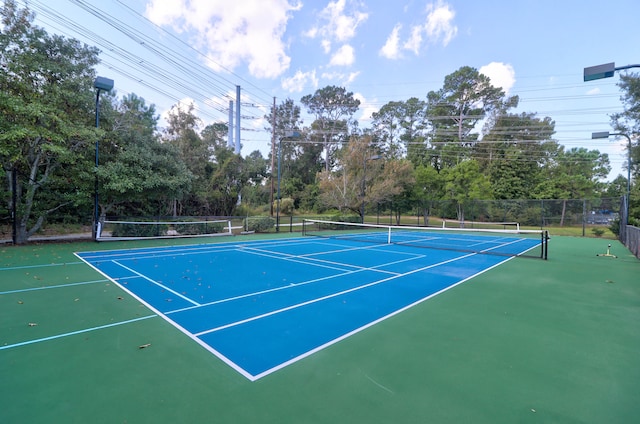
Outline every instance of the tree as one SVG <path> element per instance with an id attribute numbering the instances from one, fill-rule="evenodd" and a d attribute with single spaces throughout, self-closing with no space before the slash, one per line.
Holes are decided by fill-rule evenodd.
<path id="1" fill-rule="evenodd" d="M 558 148 L 557 142 L 552 139 L 555 130 L 553 121 L 547 117 L 540 119 L 530 112 L 520 114 L 502 114 L 493 119 L 493 125 L 481 140 L 474 146 L 474 155 L 491 180 L 493 194 L 495 199 L 522 199 L 531 198 L 534 190 L 544 177 L 541 171 L 550 158 L 554 156 Z"/>
<path id="2" fill-rule="evenodd" d="M 465 207 L 471 200 L 480 199 L 486 199 L 491 197 L 491 192 L 489 179 L 481 173 L 479 163 L 473 159 L 469 159 L 461 162 L 453 168 L 449 168 L 443 171 L 443 176 L 445 183 L 445 191 L 447 196 L 457 202 L 457 216 L 459 222 L 463 225 L 465 218 Z"/>
<path id="3" fill-rule="evenodd" d="M 363 206 L 387 202 L 397 195 L 401 194 L 413 182 L 412 167 L 408 161 L 382 158 L 370 144 L 371 139 L 367 136 L 363 137 L 352 136 L 349 143 L 345 145 L 338 156 L 338 163 L 335 171 L 331 172 L 324 170 L 319 175 L 320 201 L 326 207 L 331 207 L 343 211 L 347 210 L 358 214 L 363 221 L 364 215 Z"/>
<path id="4" fill-rule="evenodd" d="M 415 165 L 426 162 L 425 130 L 426 126 L 426 102 L 413 97 L 406 101 L 393 101 L 386 104 L 377 112 L 372 114 L 374 131 L 384 147 L 385 154 L 390 158 L 401 159 L 406 151 L 406 157 Z"/>
<path id="5" fill-rule="evenodd" d="M 268 129 L 272 132 L 273 136 L 271 152 L 271 165 L 270 170 L 271 182 L 270 193 L 273 200 L 277 173 L 277 162 L 278 153 L 277 148 L 281 148 L 280 157 L 280 166 L 281 194 L 293 198 L 298 208 L 304 197 L 305 188 L 309 185 L 315 184 L 315 176 L 322 168 L 322 161 L 321 157 L 322 145 L 309 143 L 306 135 L 302 128 L 301 110 L 291 99 L 287 99 L 264 117 L 269 124 Z M 298 131 L 303 135 L 299 138 L 286 138 L 289 131 Z M 271 208 L 271 216 L 274 211 L 273 206 L 274 202 L 270 200 Z"/>
<path id="6" fill-rule="evenodd" d="M 424 224 L 428 226 L 431 209 L 435 201 L 441 199 L 444 195 L 444 188 L 445 182 L 442 174 L 438 173 L 436 169 L 428 165 L 420 165 L 414 170 L 415 182 L 413 193 L 413 198 L 422 205 Z"/>
<path id="7" fill-rule="evenodd" d="M 434 168 L 439 169 L 454 166 L 464 159 L 469 157 L 470 150 L 460 148 L 474 146 L 478 139 L 477 126 L 481 120 L 491 118 L 493 114 L 506 112 L 509 108 L 517 106 L 518 96 L 506 97 L 503 89 L 492 86 L 489 78 L 474 68 L 465 66 L 445 77 L 443 88 L 437 91 L 432 91 L 427 94 L 427 115 L 432 127 L 431 142 L 433 146 Z"/>
<path id="8" fill-rule="evenodd" d="M 191 188 L 192 175 L 183 160 L 177 146 L 167 143 L 160 143 L 156 135 L 157 118 L 154 105 L 146 106 L 145 100 L 131 93 L 117 103 L 111 112 L 106 114 L 102 127 L 106 130 L 108 135 L 102 143 L 102 162 L 97 171 L 100 184 L 100 196 L 101 220 L 109 213 L 145 215 L 151 214 L 156 215 L 163 213 L 169 201 L 180 197 Z"/>
<path id="9" fill-rule="evenodd" d="M 640 197 L 633 195 L 639 191 L 632 188 L 637 185 L 638 178 L 640 177 L 640 88 L 640 74 L 636 73 L 628 73 L 620 76 L 620 81 L 618 85 L 621 89 L 623 93 L 621 98 L 624 108 L 623 112 L 611 115 L 612 126 L 617 131 L 629 135 L 632 141 L 630 154 L 631 160 L 631 164 L 626 164 L 627 167 L 631 165 L 630 171 L 631 175 L 630 187 L 632 187 L 629 200 L 630 215 L 640 220 L 640 213 L 636 212 L 640 209 Z"/>
<path id="10" fill-rule="evenodd" d="M 302 97 L 301 101 L 307 108 L 309 113 L 315 115 L 315 120 L 311 127 L 313 138 L 322 142 L 325 152 L 325 170 L 329 171 L 331 164 L 331 156 L 337 145 L 346 138 L 350 122 L 353 115 L 358 109 L 360 101 L 354 97 L 352 92 L 347 92 L 345 88 L 334 86 L 328 86 L 318 90 L 312 95 L 307 95 Z"/>
<path id="11" fill-rule="evenodd" d="M 95 74 L 93 68 L 98 62 L 98 50 L 82 44 L 76 40 L 48 34 L 45 30 L 32 25 L 34 15 L 27 9 L 18 9 L 14 0 L 6 0 L 1 10 L 2 28 L 0 35 L 0 149 L 0 161 L 5 172 L 10 193 L 15 189 L 16 204 L 9 204 L 9 210 L 15 208 L 17 225 L 16 243 L 23 243 L 40 228 L 48 215 L 60 208 L 76 201 L 78 190 L 73 187 L 73 181 L 69 181 L 70 187 L 53 195 L 51 190 L 44 198 L 39 194 L 47 192 L 52 181 L 60 174 L 74 175 L 75 164 L 87 166 L 83 161 L 77 161 L 77 156 L 87 151 L 91 140 L 95 140 L 96 132 L 90 124 L 93 113 L 93 95 L 92 84 Z"/>
<path id="12" fill-rule="evenodd" d="M 593 197 L 601 188 L 600 180 L 608 175 L 610 168 L 608 154 L 602 154 L 596 150 L 588 150 L 584 148 L 573 148 L 566 151 L 561 147 L 555 160 L 550 163 L 545 171 L 547 177 L 539 184 L 534 193 L 538 199 L 563 199 L 560 224 L 563 226 L 566 212 L 567 200 Z"/>

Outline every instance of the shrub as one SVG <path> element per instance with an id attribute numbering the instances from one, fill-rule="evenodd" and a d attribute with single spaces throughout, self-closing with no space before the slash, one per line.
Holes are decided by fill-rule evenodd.
<path id="1" fill-rule="evenodd" d="M 266 232 L 275 226 L 275 219 L 268 217 L 246 217 L 245 220 L 245 227 L 247 231 Z"/>

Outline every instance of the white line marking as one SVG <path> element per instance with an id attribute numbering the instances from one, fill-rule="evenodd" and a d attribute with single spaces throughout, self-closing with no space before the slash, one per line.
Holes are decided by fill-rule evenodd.
<path id="1" fill-rule="evenodd" d="M 199 303 L 196 302 L 185 296 L 166 286 L 140 273 L 124 265 L 123 265 L 116 261 L 111 261 L 114 263 L 129 271 L 146 280 L 166 290 L 187 301 L 199 307 Z"/>
<path id="2" fill-rule="evenodd" d="M 403 274 L 399 274 L 359 286 L 310 300 L 273 311 L 235 322 L 193 334 L 197 337 L 207 334 L 243 324 L 301 307 L 323 301 L 332 298 L 387 282 L 399 278 L 452 262 L 475 255 L 477 255 L 474 253 L 451 259 L 407 272 Z"/>
<path id="3" fill-rule="evenodd" d="M 13 290 L 0 292 L 0 296 L 1 295 L 26 292 L 42 290 L 61 288 L 71 287 L 75 286 L 93 284 L 103 282 L 107 282 L 111 280 L 101 279 L 103 280 L 98 280 L 83 282 L 73 283 L 58 285 L 39 287 L 25 289 Z"/>
<path id="4" fill-rule="evenodd" d="M 27 341 L 4 346 L 0 346 L 0 350 L 3 350 L 23 346 L 57 339 L 65 337 L 84 333 L 108 328 L 130 323 L 148 319 L 158 316 L 154 314 L 142 317 L 124 321 L 104 325 L 80 330 L 56 335 L 38 339 L 31 340 Z"/>

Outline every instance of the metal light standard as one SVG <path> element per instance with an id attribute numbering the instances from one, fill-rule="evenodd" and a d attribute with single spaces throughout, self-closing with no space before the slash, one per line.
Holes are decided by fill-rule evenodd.
<path id="1" fill-rule="evenodd" d="M 95 148 L 95 168 L 96 172 L 95 176 L 94 199 L 94 221 L 92 229 L 92 236 L 95 241 L 98 238 L 100 233 L 99 216 L 98 179 L 97 171 L 99 164 L 99 139 L 96 137 Z M 114 81 L 107 78 L 98 76 L 94 82 L 94 88 L 96 88 L 95 119 L 95 127 L 99 129 L 99 113 L 100 91 L 110 91 L 114 85 Z"/>
<path id="2" fill-rule="evenodd" d="M 628 172 L 627 181 L 626 200 L 626 204 L 625 225 L 628 224 L 629 204 L 630 199 L 631 179 L 631 139 L 629 135 L 622 133 L 611 133 L 607 131 L 597 132 L 592 133 L 592 139 L 603 139 L 608 138 L 611 136 L 622 136 L 626 137 L 628 141 L 627 153 L 627 164 Z"/>
<path id="3" fill-rule="evenodd" d="M 361 223 L 364 223 L 365 209 L 365 204 L 366 182 L 366 163 L 371 160 L 378 160 L 382 158 L 383 157 L 379 155 L 375 155 L 368 158 L 364 158 L 363 163 L 363 171 L 362 188 L 361 195 L 362 199 L 361 210 Z"/>
<path id="4" fill-rule="evenodd" d="M 276 221 L 276 232 L 279 232 L 279 223 L 280 201 L 281 201 L 280 196 L 281 167 L 281 144 L 283 139 L 295 139 L 300 138 L 301 134 L 297 131 L 286 131 L 284 137 L 280 137 L 278 143 L 278 150 L 277 173 L 277 186 Z"/>

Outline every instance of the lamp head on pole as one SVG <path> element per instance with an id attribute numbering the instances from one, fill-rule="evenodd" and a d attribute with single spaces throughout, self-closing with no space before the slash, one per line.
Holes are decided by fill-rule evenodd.
<path id="1" fill-rule="evenodd" d="M 600 79 L 611 77 L 613 77 L 616 69 L 614 61 L 610 63 L 588 67 L 584 68 L 584 82 Z"/>
<path id="2" fill-rule="evenodd" d="M 98 76 L 94 81 L 94 88 L 99 89 L 97 90 L 110 91 L 114 86 L 114 81 L 111 79 L 103 77 Z"/>
<path id="3" fill-rule="evenodd" d="M 591 138 L 594 139 L 604 139 L 609 138 L 610 134 L 609 131 L 605 131 L 601 132 L 593 132 Z"/>

